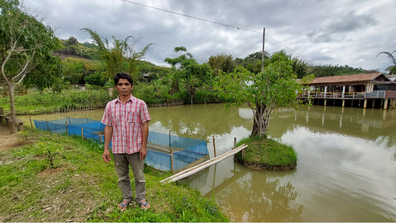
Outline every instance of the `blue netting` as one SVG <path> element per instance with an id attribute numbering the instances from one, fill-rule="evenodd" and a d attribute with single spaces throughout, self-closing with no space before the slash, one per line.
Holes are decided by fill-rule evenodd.
<path id="1" fill-rule="evenodd" d="M 172 148 L 173 154 L 173 168 L 175 171 L 182 168 L 207 156 L 208 156 L 207 144 L 205 140 L 200 140 L 164 134 L 153 132 L 149 132 L 148 143 L 148 152 L 146 158 L 146 164 L 160 170 L 167 171 L 172 170 L 171 163 L 172 163 L 171 158 L 170 151 Z M 99 121 L 88 119 L 82 119 L 69 118 L 65 119 L 46 121 L 42 121 L 34 120 L 36 128 L 46 131 L 48 131 L 60 134 L 66 132 L 70 135 L 80 135 L 84 134 L 84 138 L 93 139 L 99 142 L 104 142 L 104 137 L 103 135 L 105 126 Z M 110 143 L 110 149 L 111 147 L 111 141 Z"/>

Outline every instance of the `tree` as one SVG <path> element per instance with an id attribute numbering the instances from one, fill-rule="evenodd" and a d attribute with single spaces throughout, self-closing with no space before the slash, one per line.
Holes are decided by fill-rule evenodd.
<path id="1" fill-rule="evenodd" d="M 142 59 L 146 54 L 150 46 L 155 43 L 151 43 L 147 45 L 140 51 L 135 51 L 135 45 L 140 40 L 128 35 L 125 40 L 121 40 L 117 39 L 113 36 L 113 42 L 111 47 L 107 39 L 102 40 L 98 33 L 89 28 L 83 28 L 82 30 L 89 33 L 91 38 L 98 48 L 101 58 L 105 61 L 107 70 L 105 78 L 112 78 L 115 73 L 122 71 L 128 72 L 137 83 L 138 80 L 136 70 L 137 72 L 136 66 L 137 60 Z M 123 67 L 123 62 L 127 62 L 127 68 Z M 128 40 L 132 40 L 131 44 Z"/>
<path id="2" fill-rule="evenodd" d="M 182 53 L 180 56 L 172 59 L 167 57 L 164 61 L 172 65 L 172 68 L 177 70 L 176 75 L 181 81 L 190 95 L 191 104 L 193 104 L 193 100 L 196 92 L 196 88 L 202 85 L 211 81 L 210 74 L 210 67 L 206 64 L 201 65 L 197 63 L 192 54 L 188 52 L 184 45 L 179 47 L 175 47 L 174 52 L 178 53 Z"/>
<path id="3" fill-rule="evenodd" d="M 1 9 L 0 16 L 0 58 L 2 79 L 7 83 L 10 100 L 10 111 L 12 122 L 16 124 L 14 101 L 14 87 L 24 82 L 29 85 L 29 78 L 24 81 L 25 77 L 36 71 L 49 71 L 50 74 L 60 61 L 51 55 L 51 51 L 59 48 L 60 43 L 49 26 L 45 26 L 33 16 L 19 9 L 19 0 L 0 0 L 0 5 Z M 15 134 L 16 130 L 15 125 L 11 125 L 11 132 Z M 47 73 L 42 73 L 41 77 L 47 77 Z M 34 83 L 31 85 L 38 85 L 41 83 Z"/>
<path id="4" fill-rule="evenodd" d="M 237 66 L 233 73 L 227 73 L 221 72 L 217 78 L 214 85 L 214 89 L 218 92 L 219 96 L 226 97 L 234 101 L 226 104 L 239 106 L 246 102 L 252 110 L 254 115 L 254 122 L 251 135 L 262 137 L 264 136 L 269 125 L 269 117 L 272 111 L 278 107 L 293 106 L 297 106 L 297 92 L 301 92 L 308 87 L 308 83 L 312 78 L 310 75 L 298 82 L 296 76 L 293 72 L 292 67 L 293 63 L 286 54 L 280 52 L 273 55 L 270 59 L 269 64 L 263 71 L 258 74 L 252 73 L 241 66 Z"/>
<path id="5" fill-rule="evenodd" d="M 390 60 L 393 65 L 390 66 L 385 70 L 389 72 L 389 74 L 396 74 L 396 57 L 392 54 L 396 52 L 396 50 L 390 53 L 391 52 L 382 52 L 378 53 L 376 57 L 381 54 L 386 54 Z"/>
<path id="6" fill-rule="evenodd" d="M 222 54 L 213 55 L 209 57 L 209 60 L 208 65 L 215 71 L 216 75 L 220 69 L 221 70 L 225 72 L 231 72 L 234 68 L 235 70 L 235 63 L 231 54 L 227 55 L 228 54 L 220 53 Z"/>

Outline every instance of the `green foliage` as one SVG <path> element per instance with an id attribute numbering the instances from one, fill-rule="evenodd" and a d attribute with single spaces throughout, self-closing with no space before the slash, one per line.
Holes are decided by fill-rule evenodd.
<path id="1" fill-rule="evenodd" d="M 194 97 L 196 92 L 197 88 L 212 81 L 211 74 L 211 70 L 208 64 L 198 64 L 193 57 L 191 53 L 187 52 L 186 47 L 180 46 L 182 47 L 175 47 L 174 52 L 183 52 L 179 57 L 171 59 L 172 58 L 166 58 L 164 61 L 171 65 L 171 67 L 178 70 L 175 73 L 175 77 L 177 77 L 184 86 L 184 89 L 188 91 L 190 95 L 190 103 L 193 104 Z"/>
<path id="2" fill-rule="evenodd" d="M 330 65 L 325 65 L 313 66 L 306 68 L 309 69 L 307 73 L 315 75 L 315 77 L 323 77 L 332 76 L 349 75 L 365 73 L 370 73 L 374 71 L 368 71 L 361 68 L 356 68 L 350 67 L 347 65 L 343 66 L 335 65 L 328 64 Z"/>
<path id="3" fill-rule="evenodd" d="M 252 135 L 264 136 L 269 123 L 269 116 L 273 109 L 278 107 L 297 106 L 297 92 L 301 92 L 308 86 L 307 84 L 311 77 L 305 78 L 298 82 L 296 76 L 293 72 L 292 67 L 293 62 L 289 58 L 289 56 L 282 52 L 278 52 L 271 57 L 269 64 L 260 74 L 254 74 L 239 65 L 232 73 L 227 73 L 221 72 L 214 82 L 214 88 L 220 97 L 227 98 L 233 101 L 232 103 L 227 103 L 227 105 L 234 105 L 238 106 L 247 103 L 254 113 L 254 122 Z"/>
<path id="4" fill-rule="evenodd" d="M 14 124 L 16 120 L 13 94 L 15 86 L 23 82 L 24 85 L 33 86 L 40 88 L 44 88 L 52 85 L 55 79 L 60 77 L 59 72 L 59 66 L 60 59 L 53 56 L 51 51 L 57 49 L 61 46 L 53 31 L 49 26 L 45 26 L 39 21 L 35 17 L 31 16 L 19 8 L 19 1 L 12 1 L 0 0 L 1 11 L 0 18 L 0 50 L 1 78 L 8 86 L 10 101 L 10 113 Z M 11 125 L 11 132 L 16 133 L 15 125 Z"/>
<path id="5" fill-rule="evenodd" d="M 134 48 L 138 40 L 131 36 L 127 36 L 125 40 L 120 40 L 113 37 L 113 41 L 111 45 L 107 39 L 102 40 L 98 33 L 89 28 L 83 28 L 82 31 L 88 32 L 91 38 L 98 47 L 101 58 L 105 61 L 106 65 L 106 78 L 113 78 L 114 74 L 121 71 L 125 71 L 129 73 L 135 81 L 137 78 L 137 61 L 145 56 L 149 48 L 153 43 L 147 45 L 140 51 L 136 51 Z M 126 67 L 122 65 L 126 61 Z M 132 39 L 132 43 L 127 42 Z"/>
<path id="6" fill-rule="evenodd" d="M 93 74 L 89 76 L 85 77 L 85 79 L 84 79 L 87 84 L 95 86 L 99 86 L 101 87 L 105 86 L 106 82 L 106 80 L 104 78 L 105 72 L 98 72 L 98 71 Z"/>
<path id="7" fill-rule="evenodd" d="M 235 67 L 235 62 L 234 62 L 231 54 L 227 55 L 223 53 L 222 54 L 218 54 L 215 56 L 210 56 L 209 59 L 208 65 L 210 66 L 212 70 L 214 70 L 216 74 L 217 74 L 219 70 L 221 70 L 225 72 L 231 72 Z"/>
<path id="8" fill-rule="evenodd" d="M 96 60 L 101 58 L 98 52 L 98 48 L 93 44 L 86 42 L 82 44 L 78 42 L 78 41 L 75 37 L 71 36 L 68 40 L 60 40 L 63 45 L 63 48 L 55 52 L 56 55 L 69 56 L 76 56 L 88 59 L 92 59 Z"/>
<path id="9" fill-rule="evenodd" d="M 250 54 L 246 57 L 244 59 L 238 58 L 235 59 L 235 64 L 238 65 L 242 66 L 251 72 L 256 74 L 261 72 L 262 62 L 262 52 L 260 51 L 255 52 Z M 267 66 L 269 62 L 268 61 L 270 55 L 269 53 L 265 51 L 265 66 Z"/>

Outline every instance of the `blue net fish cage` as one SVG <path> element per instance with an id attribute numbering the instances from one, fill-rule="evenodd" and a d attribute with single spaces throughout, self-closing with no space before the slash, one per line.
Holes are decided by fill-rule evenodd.
<path id="1" fill-rule="evenodd" d="M 158 133 L 150 131 L 148 139 L 148 152 L 145 160 L 146 164 L 162 171 L 176 171 L 181 170 L 187 167 L 191 164 L 202 161 L 209 157 L 206 141 Z M 34 120 L 36 128 L 41 130 L 48 131 L 59 134 L 78 135 L 82 135 L 86 138 L 94 140 L 100 143 L 104 142 L 104 131 L 105 125 L 99 121 L 88 119 L 64 118 L 66 119 L 53 120 L 49 121 L 45 120 Z M 111 148 L 111 141 L 110 143 L 110 150 Z"/>

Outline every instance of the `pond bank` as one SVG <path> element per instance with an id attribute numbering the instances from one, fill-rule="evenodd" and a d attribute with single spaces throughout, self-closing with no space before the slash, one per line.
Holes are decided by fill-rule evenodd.
<path id="1" fill-rule="evenodd" d="M 158 182 L 171 174 L 157 171 L 149 167 L 144 168 L 147 190 L 146 198 L 151 204 L 151 208 L 143 212 L 134 202 L 123 213 L 117 209 L 117 204 L 122 200 L 122 196 L 118 189 L 117 182 L 117 177 L 114 171 L 114 162 L 104 163 L 101 157 L 103 149 L 98 143 L 87 140 L 82 140 L 78 137 L 65 136 L 27 128 L 28 134 L 19 140 L 32 143 L 20 147 L 0 152 L 0 200 L 2 204 L 0 208 L 0 221 L 151 221 L 228 221 L 227 217 L 219 210 L 213 199 L 203 198 L 198 191 L 179 184 L 172 183 L 168 184 L 162 184 Z"/>

